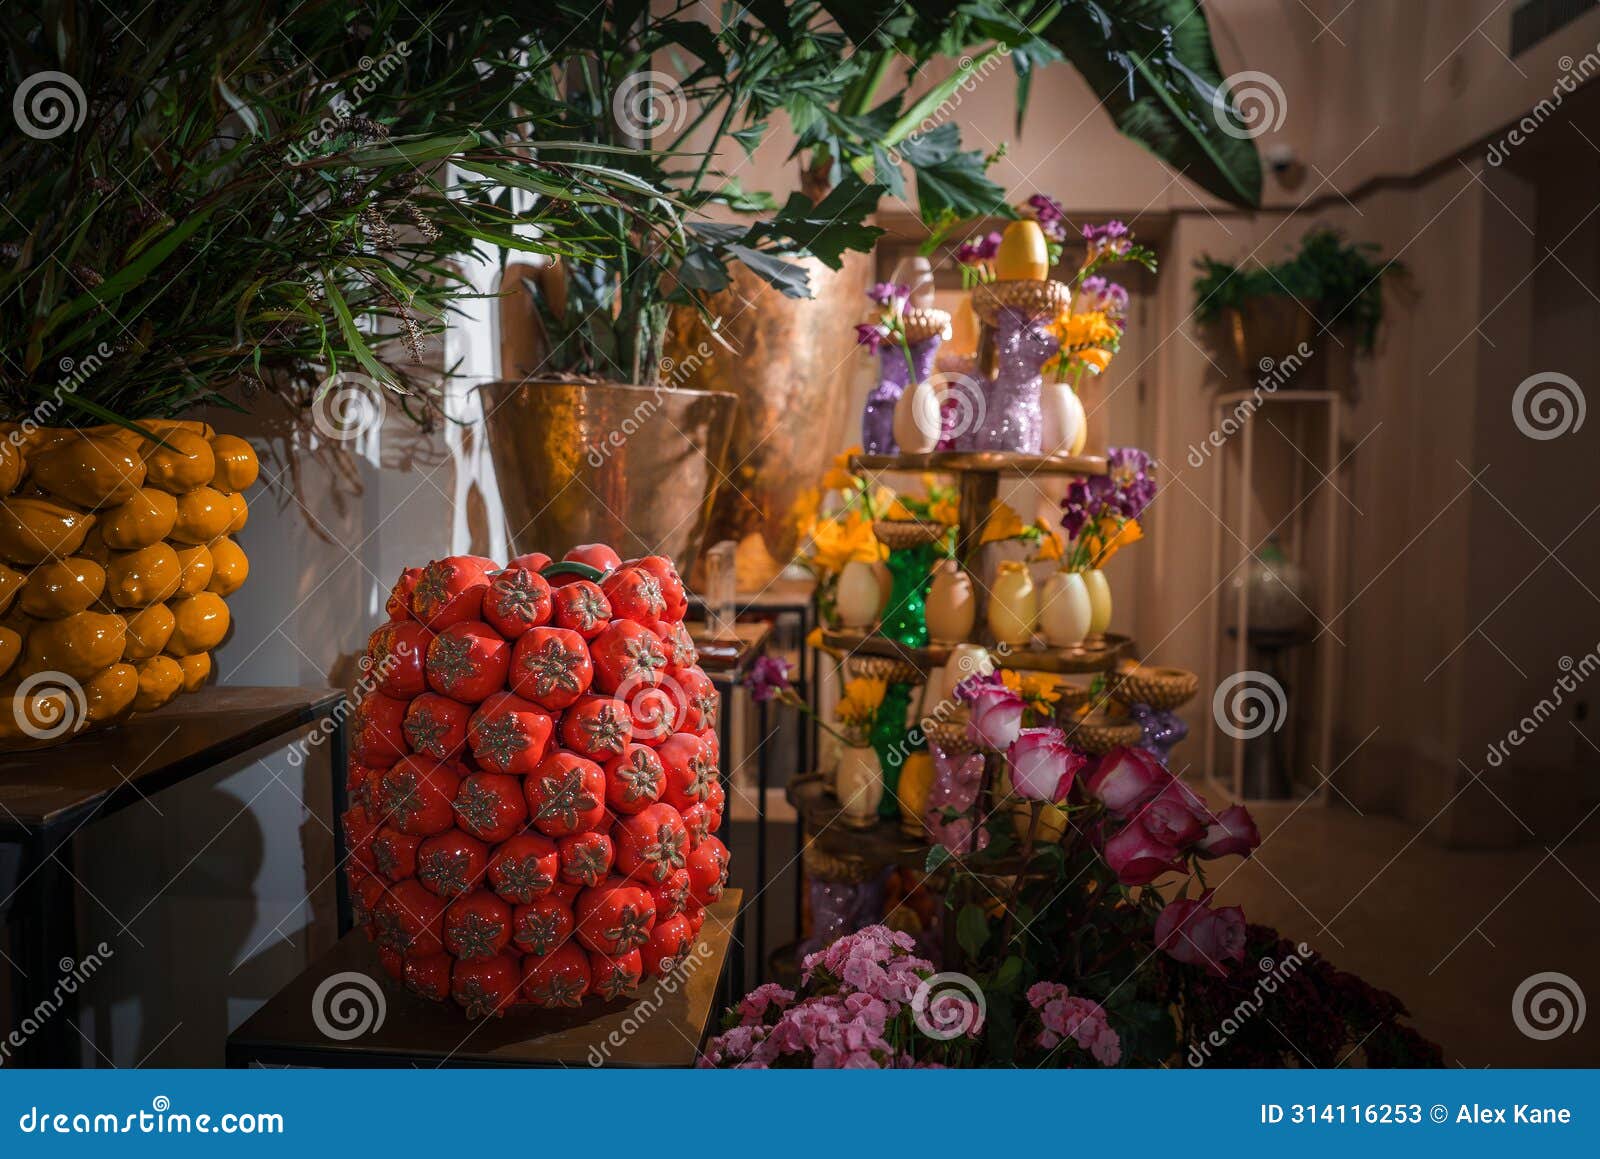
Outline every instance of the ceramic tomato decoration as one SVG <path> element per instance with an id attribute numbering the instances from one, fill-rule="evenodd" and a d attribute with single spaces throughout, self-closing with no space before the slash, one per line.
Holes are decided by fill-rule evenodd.
<path id="1" fill-rule="evenodd" d="M 371 842 L 373 860 L 379 874 L 391 881 L 397 881 L 416 875 L 417 853 L 421 838 L 403 833 L 389 826 L 383 826 L 378 829 Z"/>
<path id="2" fill-rule="evenodd" d="M 374 680 L 379 691 L 391 697 L 408 701 L 426 690 L 425 659 L 434 634 L 417 622 L 408 620 L 382 625 L 370 635 L 365 659 L 368 666 L 367 675 Z"/>
<path id="3" fill-rule="evenodd" d="M 513 937 L 516 945 L 526 952 L 538 956 L 548 955 L 572 937 L 575 929 L 575 917 L 571 906 L 552 895 L 545 895 L 528 904 L 517 906 L 513 913 Z"/>
<path id="4" fill-rule="evenodd" d="M 594 638 L 590 646 L 594 675 L 593 685 L 600 692 L 615 693 L 621 689 L 641 686 L 654 687 L 662 682 L 667 661 L 667 653 L 660 639 L 646 628 L 631 620 L 615 620 Z"/>
<path id="5" fill-rule="evenodd" d="M 691 899 L 684 909 L 684 916 L 689 922 L 694 935 L 698 937 L 705 921 L 706 913 L 705 907 Z"/>
<path id="6" fill-rule="evenodd" d="M 551 896 L 557 899 L 561 904 L 570 908 L 575 902 L 578 895 L 583 887 L 562 880 L 558 877 L 556 884 L 552 887 Z"/>
<path id="7" fill-rule="evenodd" d="M 662 619 L 667 609 L 667 601 L 663 594 L 661 581 L 651 573 L 636 566 L 622 566 L 608 575 L 600 586 L 610 606 L 612 618 L 632 620 L 641 623 L 648 623 Z"/>
<path id="8" fill-rule="evenodd" d="M 473 556 L 454 556 L 431 562 L 423 571 L 412 594 L 412 612 L 415 618 L 437 633 L 454 624 L 480 619 L 482 602 L 489 585 L 489 572 L 497 568 L 493 561 Z"/>
<path id="9" fill-rule="evenodd" d="M 705 803 L 697 801 L 680 811 L 688 838 L 688 849 L 692 851 L 698 848 L 702 841 L 712 833 L 711 824 L 711 813 Z"/>
<path id="10" fill-rule="evenodd" d="M 442 932 L 444 902 L 430 893 L 416 879 L 407 879 L 392 886 L 373 909 L 378 943 L 409 957 L 426 956 L 439 953 L 443 951 Z"/>
<path id="11" fill-rule="evenodd" d="M 648 880 L 638 883 L 651 894 L 658 921 L 681 913 L 690 901 L 690 881 L 686 869 L 672 870 L 662 881 Z"/>
<path id="12" fill-rule="evenodd" d="M 688 603 L 686 588 L 674 563 L 666 556 L 652 555 L 628 562 L 654 576 L 659 583 L 666 607 L 660 618 L 670 621 L 681 622 L 687 613 Z"/>
<path id="13" fill-rule="evenodd" d="M 507 562 L 507 569 L 521 569 L 537 574 L 553 562 L 552 557 L 542 552 L 530 552 L 513 558 Z"/>
<path id="14" fill-rule="evenodd" d="M 695 934 L 687 918 L 680 914 L 656 923 L 646 943 L 640 950 L 643 969 L 652 976 L 663 976 L 678 968 L 692 947 Z"/>
<path id="15" fill-rule="evenodd" d="M 538 627 L 518 638 L 514 648 L 509 673 L 510 686 L 513 691 L 552 712 L 557 712 L 572 705 L 591 688 L 593 670 L 587 643 L 575 632 L 560 628 Z"/>
<path id="16" fill-rule="evenodd" d="M 352 807 L 342 814 L 340 820 L 345 834 L 349 858 L 369 874 L 378 872 L 372 845 L 380 826 L 368 811 L 360 807 Z"/>
<path id="17" fill-rule="evenodd" d="M 535 772 L 523 780 L 523 788 L 532 824 L 544 835 L 555 838 L 593 829 L 602 823 L 605 815 L 605 776 L 600 766 L 595 762 L 566 751 L 556 751 L 547 756 Z"/>
<path id="18" fill-rule="evenodd" d="M 377 904 L 387 893 L 386 884 L 379 878 L 366 872 L 356 864 L 346 864 L 350 882 L 349 895 L 354 925 L 366 930 L 369 940 L 375 938 L 376 930 L 372 925 Z"/>
<path id="19" fill-rule="evenodd" d="M 706 799 L 705 804 L 710 817 L 709 826 L 709 832 L 714 833 L 720 830 L 724 818 L 725 792 L 719 779 L 712 783 L 711 790 Z"/>
<path id="20" fill-rule="evenodd" d="M 675 869 L 685 868 L 687 855 L 687 836 L 681 816 L 671 806 L 659 803 L 648 807 L 635 815 L 618 818 L 613 829 L 613 839 L 616 849 L 616 866 L 623 875 L 643 880 L 665 881 Z"/>
<path id="21" fill-rule="evenodd" d="M 488 625 L 480 621 L 468 621 L 454 624 L 437 633 L 429 647 L 426 662 L 426 673 L 429 685 L 437 692 L 456 700 L 471 704 L 479 703 L 505 686 L 512 654 L 512 646 Z"/>
<path id="22" fill-rule="evenodd" d="M 482 618 L 508 640 L 515 640 L 533 628 L 548 623 L 552 614 L 552 599 L 549 584 L 535 572 L 518 567 L 510 567 L 495 574 L 483 598 Z"/>
<path id="23" fill-rule="evenodd" d="M 542 759 L 554 727 L 554 721 L 550 714 L 534 703 L 508 692 L 499 692 L 487 697 L 470 719 L 468 734 L 473 756 L 480 767 L 491 772 L 521 776 L 533 771 Z"/>
<path id="24" fill-rule="evenodd" d="M 380 966 L 387 975 L 396 981 L 403 981 L 405 958 L 403 954 L 387 946 L 380 945 L 378 953 Z"/>
<path id="25" fill-rule="evenodd" d="M 564 561 L 582 563 L 605 573 L 617 568 L 621 562 L 620 557 L 614 549 L 605 544 L 581 544 L 567 551 L 562 557 Z"/>
<path id="26" fill-rule="evenodd" d="M 602 633 L 610 622 L 612 609 L 601 588 L 591 581 L 580 578 L 552 590 L 552 622 L 557 627 L 575 632 L 587 641 Z"/>
<path id="27" fill-rule="evenodd" d="M 471 707 L 429 690 L 411 701 L 404 720 L 404 736 L 413 751 L 443 761 L 456 759 L 461 755 L 467 743 L 469 725 L 473 711 Z"/>
<path id="28" fill-rule="evenodd" d="M 614 864 L 615 852 L 611 838 L 604 832 L 597 830 L 574 834 L 557 839 L 560 880 L 577 886 L 596 886 L 605 879 Z"/>
<path id="29" fill-rule="evenodd" d="M 441 953 L 422 957 L 405 958 L 403 965 L 403 982 L 406 988 L 416 995 L 435 1002 L 445 1001 L 450 996 L 453 959 L 449 954 Z"/>
<path id="30" fill-rule="evenodd" d="M 547 955 L 525 958 L 522 964 L 522 993 L 527 1000 L 545 1008 L 578 1007 L 590 986 L 591 976 L 587 956 L 578 944 L 568 941 Z"/>
<path id="31" fill-rule="evenodd" d="M 450 994 L 464 1010 L 467 1017 L 477 1019 L 491 1016 L 500 1017 L 516 1002 L 521 989 L 521 967 L 515 959 L 504 953 L 481 959 L 457 961 L 452 971 Z"/>
<path id="32" fill-rule="evenodd" d="M 559 871 L 558 846 L 550 839 L 538 833 L 524 833 L 514 836 L 497 847 L 488 865 L 488 878 L 490 886 L 501 898 L 514 905 L 526 905 L 548 892 L 554 884 Z"/>
<path id="33" fill-rule="evenodd" d="M 654 902 L 650 894 L 636 882 L 618 877 L 611 877 L 579 894 L 575 908 L 578 939 L 586 949 L 608 955 L 618 955 L 645 946 L 656 921 Z"/>
<path id="34" fill-rule="evenodd" d="M 643 965 L 639 950 L 633 950 L 616 957 L 602 954 L 590 953 L 589 958 L 591 973 L 591 993 L 607 1001 L 615 1000 L 637 987 L 643 976 Z"/>
<path id="35" fill-rule="evenodd" d="M 424 568 L 414 567 L 404 569 L 392 588 L 386 602 L 386 613 L 391 621 L 404 621 L 412 618 L 411 608 L 414 591 L 423 573 Z"/>
<path id="36" fill-rule="evenodd" d="M 380 815 L 384 822 L 409 835 L 428 836 L 443 832 L 453 825 L 454 817 L 451 804 L 458 792 L 461 780 L 458 769 L 421 755 L 411 755 L 398 762 L 384 773 L 378 787 Z"/>
<path id="37" fill-rule="evenodd" d="M 651 687 L 643 684 L 619 690 L 616 697 L 622 699 L 629 713 L 633 741 L 653 747 L 671 735 L 682 716 L 685 702 L 682 692 L 668 676 L 659 686 Z"/>
<path id="38" fill-rule="evenodd" d="M 443 921 L 443 939 L 446 949 L 459 960 L 479 960 L 491 957 L 503 950 L 511 938 L 511 907 L 490 892 L 480 889 L 452 901 L 445 911 Z"/>
<path id="39" fill-rule="evenodd" d="M 453 801 L 455 819 L 460 828 L 481 840 L 493 844 L 504 841 L 520 831 L 527 819 L 527 804 L 521 779 L 512 776 L 493 773 L 474 773 L 463 778 Z"/>
<path id="40" fill-rule="evenodd" d="M 706 838 L 698 848 L 689 853 L 686 860 L 686 867 L 690 877 L 692 899 L 702 905 L 708 905 L 720 898 L 726 885 L 728 872 L 728 851 L 718 838 L 712 836 Z"/>
<path id="41" fill-rule="evenodd" d="M 715 726 L 720 703 L 720 696 L 713 682 L 696 664 L 676 669 L 669 676 L 681 692 L 681 715 L 677 726 L 683 731 L 697 733 L 704 729 Z"/>
<path id="42" fill-rule="evenodd" d="M 484 843 L 457 828 L 422 840 L 416 856 L 416 877 L 433 893 L 447 899 L 458 897 L 480 887 L 487 869 L 488 849 Z"/>
<path id="43" fill-rule="evenodd" d="M 641 744 L 629 743 L 622 753 L 612 758 L 603 765 L 606 778 L 606 800 L 609 807 L 619 815 L 634 814 L 658 800 L 665 785 L 665 776 L 661 762 L 654 751 Z"/>
<path id="44" fill-rule="evenodd" d="M 694 803 L 703 801 L 711 794 L 711 786 L 719 781 L 717 767 L 701 738 L 692 733 L 676 733 L 656 747 L 656 752 L 667 775 L 661 800 L 682 811 Z"/>
<path id="45" fill-rule="evenodd" d="M 370 817 L 377 814 L 376 802 L 372 791 L 384 770 L 362 765 L 352 760 L 347 763 L 345 787 L 347 803 L 351 807 L 362 807 Z"/>
<path id="46" fill-rule="evenodd" d="M 633 738 L 631 718 L 624 703 L 613 698 L 589 695 L 584 697 L 566 711 L 561 720 L 559 736 L 561 742 L 566 748 L 591 759 L 603 761 L 622 753 Z"/>
<path id="47" fill-rule="evenodd" d="M 663 638 L 663 643 L 667 650 L 670 668 L 675 671 L 685 669 L 697 664 L 698 654 L 692 638 L 686 626 L 680 622 L 667 622 L 666 627 L 666 634 Z"/>
<path id="48" fill-rule="evenodd" d="M 351 757 L 361 764 L 378 768 L 388 768 L 410 752 L 405 741 L 403 727 L 407 702 L 372 690 L 359 702 L 350 718 L 349 750 Z"/>

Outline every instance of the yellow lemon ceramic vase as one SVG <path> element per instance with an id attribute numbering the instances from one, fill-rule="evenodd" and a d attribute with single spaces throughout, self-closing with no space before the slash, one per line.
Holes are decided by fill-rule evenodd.
<path id="1" fill-rule="evenodd" d="M 255 482 L 260 465 L 249 443 L 198 422 L 146 421 L 142 425 L 154 439 L 120 427 L 50 428 L 27 424 L 0 425 L 0 646 L 0 750 L 37 749 L 160 707 L 181 692 L 197 690 L 211 674 L 210 652 L 225 637 L 230 621 L 225 599 L 245 581 L 249 563 L 234 538 L 248 518 L 243 491 Z"/>

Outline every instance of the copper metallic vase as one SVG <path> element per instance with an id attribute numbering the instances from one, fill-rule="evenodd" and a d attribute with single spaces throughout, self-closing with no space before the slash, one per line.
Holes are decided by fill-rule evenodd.
<path id="1" fill-rule="evenodd" d="M 872 266 L 870 256 L 849 252 L 836 272 L 814 259 L 793 259 L 808 267 L 813 299 L 787 298 L 739 264 L 730 268 L 733 286 L 712 298 L 711 311 L 720 316 L 728 350 L 711 338 L 701 317 L 690 308 L 675 311 L 665 348 L 676 373 L 692 367 L 684 385 L 733 393 L 739 401 L 730 457 L 729 480 L 714 508 L 707 540 L 738 539 L 759 531 L 776 562 L 788 562 L 796 549 L 796 527 L 790 513 L 797 497 L 816 483 L 844 442 L 846 428 L 859 420 L 848 395 L 853 371 L 863 357 L 855 341 L 855 323 L 860 320 Z"/>
<path id="2" fill-rule="evenodd" d="M 731 394 L 668 387 L 654 388 L 598 382 L 542 381 L 496 381 L 482 385 L 487 432 L 512 546 L 519 553 L 537 550 L 556 556 L 581 543 L 608 542 L 625 556 L 659 553 L 673 559 L 687 574 L 704 539 L 707 519 L 726 468 L 737 399 Z"/>

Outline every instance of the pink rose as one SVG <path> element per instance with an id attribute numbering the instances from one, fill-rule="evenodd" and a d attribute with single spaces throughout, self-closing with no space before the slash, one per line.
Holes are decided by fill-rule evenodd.
<path id="1" fill-rule="evenodd" d="M 1212 821 L 1195 847 L 1195 853 L 1202 858 L 1212 859 L 1234 854 L 1246 855 L 1260 844 L 1260 834 L 1247 809 L 1241 805 L 1235 805 L 1225 810 Z"/>
<path id="2" fill-rule="evenodd" d="M 1012 787 L 1018 795 L 1029 800 L 1059 803 L 1065 799 L 1080 768 L 1087 759 L 1068 745 L 1061 730 L 1055 727 L 1021 729 L 1017 738 L 1007 749 Z"/>
<path id="3" fill-rule="evenodd" d="M 1164 844 L 1181 848 L 1198 841 L 1206 831 L 1209 816 L 1203 800 L 1174 777 L 1139 813 L 1138 821 L 1154 839 Z"/>
<path id="4" fill-rule="evenodd" d="M 1105 861 L 1116 874 L 1120 882 L 1127 885 L 1146 885 L 1164 872 L 1184 870 L 1184 864 L 1177 849 L 1154 838 L 1139 823 L 1129 823 L 1105 843 L 1103 854 Z"/>
<path id="5" fill-rule="evenodd" d="M 988 687 L 981 690 L 971 701 L 968 734 L 974 743 L 990 749 L 1004 751 L 1016 740 L 1021 730 L 1024 703 L 1020 697 L 1008 689 Z"/>
<path id="6" fill-rule="evenodd" d="M 1090 795 L 1101 801 L 1113 815 L 1126 816 L 1153 797 L 1165 787 L 1171 777 L 1153 754 L 1142 748 L 1122 747 L 1103 755 L 1094 771 L 1086 780 L 1086 788 Z"/>
<path id="7" fill-rule="evenodd" d="M 1245 945 L 1245 922 L 1242 908 L 1237 906 L 1213 909 L 1207 905 L 1213 891 L 1208 890 L 1197 899 L 1179 899 L 1169 903 L 1158 917 L 1155 929 L 1156 945 L 1177 961 L 1201 967 L 1216 977 L 1227 977 L 1228 969 L 1223 963 L 1243 961 Z"/>

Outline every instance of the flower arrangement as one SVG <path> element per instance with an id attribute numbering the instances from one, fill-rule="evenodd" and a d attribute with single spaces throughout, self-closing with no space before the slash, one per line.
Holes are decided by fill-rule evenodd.
<path id="1" fill-rule="evenodd" d="M 700 1066 L 751 1069 L 786 1068 L 916 1068 L 957 1065 L 974 1057 L 984 1027 L 983 1012 L 973 996 L 958 990 L 933 990 L 935 971 L 931 962 L 914 954 L 915 943 L 911 935 L 876 924 L 846 936 L 804 959 L 799 993 L 770 983 L 755 989 L 728 1014 L 725 1031 L 707 1044 Z"/>
<path id="2" fill-rule="evenodd" d="M 1125 329 L 1129 298 L 1126 288 L 1107 279 L 1100 271 L 1116 264 L 1134 262 L 1154 272 L 1158 264 L 1154 252 L 1136 243 L 1128 226 L 1117 219 L 1102 224 L 1084 226 L 1081 232 L 1085 255 L 1072 281 L 1074 292 L 1071 307 L 1052 322 L 1050 329 L 1060 342 L 1060 351 L 1045 366 L 1043 372 L 1056 374 L 1058 381 L 1071 381 L 1075 387 L 1085 374 L 1102 374 L 1119 348 Z"/>
<path id="3" fill-rule="evenodd" d="M 856 328 L 856 342 L 874 353 L 892 342 L 900 347 L 914 379 L 916 374 L 905 324 L 905 311 L 911 296 L 911 288 L 900 283 L 889 282 L 874 284 L 867 292 L 867 297 L 882 310 L 876 321 L 858 324 Z"/>
<path id="4" fill-rule="evenodd" d="M 1144 537 L 1138 519 L 1155 496 L 1157 486 L 1153 476 L 1153 462 L 1147 453 L 1136 448 L 1111 448 L 1108 454 L 1108 469 L 1106 475 L 1074 478 L 1063 501 L 1061 525 L 1070 543 L 1066 558 L 1069 571 L 1103 567 L 1117 550 Z"/>
<path id="5" fill-rule="evenodd" d="M 787 661 L 778 656 L 764 655 L 753 662 L 744 679 L 744 685 L 757 703 L 775 702 L 811 715 L 820 726 L 847 746 L 859 747 L 867 744 L 869 732 L 887 692 L 887 682 L 876 678 L 852 678 L 845 681 L 835 711 L 837 728 L 821 718 L 805 698 L 793 687 L 791 667 Z"/>

